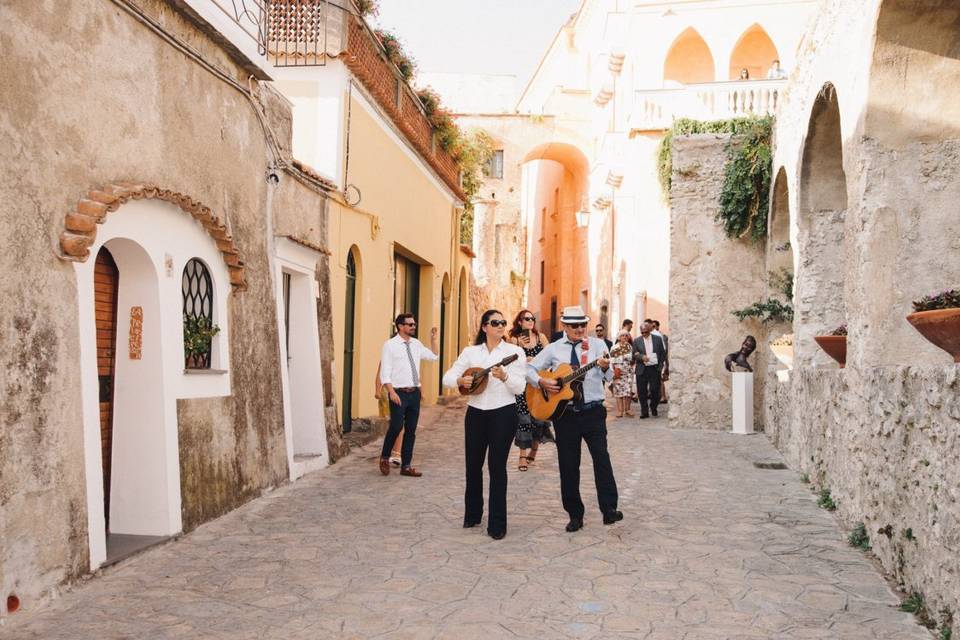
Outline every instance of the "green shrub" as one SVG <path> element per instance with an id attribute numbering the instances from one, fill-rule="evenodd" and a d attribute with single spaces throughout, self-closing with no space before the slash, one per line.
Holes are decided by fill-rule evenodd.
<path id="1" fill-rule="evenodd" d="M 864 551 L 868 551 L 871 549 L 869 536 L 866 531 L 864 523 L 860 521 L 854 528 L 848 537 L 848 542 L 850 546 L 858 548 Z"/>
<path id="2" fill-rule="evenodd" d="M 836 511 L 837 506 L 831 495 L 831 490 L 828 488 L 824 488 L 819 491 L 818 498 L 818 506 L 829 511 Z"/>

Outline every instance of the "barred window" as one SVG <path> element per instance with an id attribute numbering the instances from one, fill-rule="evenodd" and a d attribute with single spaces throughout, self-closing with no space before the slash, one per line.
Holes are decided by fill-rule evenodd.
<path id="1" fill-rule="evenodd" d="M 213 320 L 213 288 L 212 279 L 208 268 L 201 260 L 194 258 L 187 262 L 183 272 L 182 282 L 184 347 L 185 365 L 186 369 L 209 369 L 211 365 L 212 339 L 219 331 Z"/>

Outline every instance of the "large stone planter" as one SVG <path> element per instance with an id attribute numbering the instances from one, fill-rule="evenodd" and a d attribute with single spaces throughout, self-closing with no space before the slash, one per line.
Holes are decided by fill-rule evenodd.
<path id="1" fill-rule="evenodd" d="M 838 336 L 828 335 L 826 336 L 815 336 L 814 339 L 823 350 L 832 358 L 837 361 L 841 369 L 845 367 L 847 340 L 847 336 Z"/>
<path id="2" fill-rule="evenodd" d="M 949 353 L 953 357 L 955 362 L 960 363 L 960 307 L 947 309 L 917 312 L 907 316 L 907 320 L 928 340 L 938 347 Z"/>

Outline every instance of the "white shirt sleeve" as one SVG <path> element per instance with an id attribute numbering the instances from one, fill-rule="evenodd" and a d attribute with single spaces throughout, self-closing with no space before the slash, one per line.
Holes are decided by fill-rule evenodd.
<path id="1" fill-rule="evenodd" d="M 518 395 L 523 393 L 527 382 L 526 377 L 527 369 L 526 358 L 523 350 L 517 347 L 518 359 L 506 366 L 505 371 L 507 375 L 507 379 L 504 384 L 513 395 Z"/>
<path id="2" fill-rule="evenodd" d="M 469 351 L 470 347 L 466 347 L 451 367 L 443 376 L 442 381 L 444 386 L 450 388 L 458 388 L 457 380 L 469 367 Z"/>
<path id="3" fill-rule="evenodd" d="M 419 356 L 420 360 L 435 361 L 439 360 L 439 356 L 431 351 L 428 347 L 418 340 L 417 341 L 419 348 Z"/>
<path id="4" fill-rule="evenodd" d="M 381 352 L 380 373 L 380 378 L 381 384 L 392 384 L 392 359 L 390 349 L 391 342 L 389 339 L 384 345 Z"/>

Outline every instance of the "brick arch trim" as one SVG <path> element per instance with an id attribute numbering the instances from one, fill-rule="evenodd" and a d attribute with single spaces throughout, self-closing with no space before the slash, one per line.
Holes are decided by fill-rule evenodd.
<path id="1" fill-rule="evenodd" d="M 116 211 L 129 200 L 156 199 L 171 203 L 190 215 L 199 222 L 216 243 L 228 270 L 231 285 L 236 289 L 246 289 L 245 264 L 224 222 L 208 207 L 184 194 L 147 184 L 125 183 L 113 183 L 99 189 L 93 189 L 77 202 L 75 208 L 65 216 L 64 229 L 60 235 L 60 259 L 84 263 L 89 258 L 90 248 L 95 242 L 98 224 L 102 224 L 108 214 Z"/>

